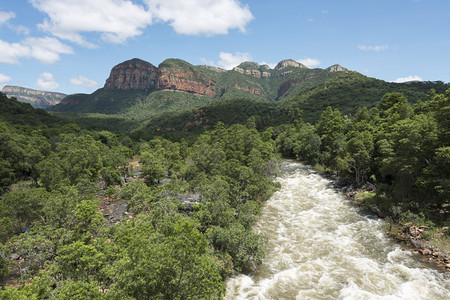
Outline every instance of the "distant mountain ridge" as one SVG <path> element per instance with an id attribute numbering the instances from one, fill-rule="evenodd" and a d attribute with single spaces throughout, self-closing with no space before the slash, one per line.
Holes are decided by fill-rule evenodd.
<path id="1" fill-rule="evenodd" d="M 167 59 L 157 67 L 143 60 L 135 58 L 123 62 L 113 67 L 103 87 L 90 94 L 76 94 L 67 96 L 61 103 L 49 108 L 50 111 L 75 113 L 104 114 L 114 115 L 136 123 L 139 128 L 148 125 L 146 128 L 158 134 L 178 128 L 193 130 L 198 126 L 202 129 L 212 126 L 217 120 L 231 123 L 243 121 L 239 117 L 233 115 L 237 113 L 247 116 L 255 115 L 259 127 L 270 126 L 269 120 L 280 120 L 274 123 L 283 122 L 283 114 L 293 109 L 301 109 L 303 120 L 313 123 L 317 121 L 321 113 L 328 106 L 336 108 L 349 117 L 355 114 L 358 108 L 363 106 L 369 108 L 375 107 L 385 93 L 402 92 L 412 104 L 425 99 L 431 89 L 443 94 L 450 86 L 442 82 L 427 82 L 393 83 L 366 76 L 336 64 L 324 69 L 318 68 L 310 69 L 296 61 L 289 59 L 281 61 L 273 68 L 253 62 L 244 62 L 230 70 L 204 65 L 195 66 L 181 59 Z M 201 122 L 195 119 L 196 112 L 199 108 L 204 114 Z M 190 119 L 193 126 L 187 126 L 185 120 Z"/>
<path id="2" fill-rule="evenodd" d="M 30 103 L 33 107 L 38 108 L 47 108 L 55 105 L 60 103 L 67 95 L 63 93 L 43 91 L 31 89 L 23 87 L 7 85 L 3 87 L 2 92 L 10 98 L 14 97 L 21 102 Z"/>
<path id="3" fill-rule="evenodd" d="M 327 69 L 311 69 L 291 59 L 280 61 L 273 70 L 269 66 L 251 62 L 245 62 L 231 70 L 226 70 L 216 67 L 200 65 L 196 66 L 179 59 L 168 59 L 164 61 L 157 67 L 146 61 L 135 58 L 123 62 L 113 67 L 105 83 L 104 87 L 91 94 L 78 94 L 70 95 L 50 110 L 64 112 L 123 114 L 135 111 L 136 106 L 150 114 L 155 114 L 162 111 L 205 105 L 212 101 L 220 99 L 245 98 L 267 102 L 277 101 L 290 97 L 333 78 L 340 72 L 349 71 L 337 64 Z"/>

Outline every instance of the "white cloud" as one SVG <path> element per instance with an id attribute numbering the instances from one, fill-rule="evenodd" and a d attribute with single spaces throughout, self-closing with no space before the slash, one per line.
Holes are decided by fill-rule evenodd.
<path id="1" fill-rule="evenodd" d="M 0 40 L 0 53 L 2 53 L 2 55 L 0 55 L 0 63 L 16 64 L 19 63 L 19 58 L 24 57 L 30 57 L 31 52 L 29 47 L 26 46 L 22 43 L 9 43 L 2 40 Z"/>
<path id="2" fill-rule="evenodd" d="M 15 18 L 16 15 L 12 12 L 10 12 L 0 11 L 0 26 L 8 22 L 10 19 Z"/>
<path id="3" fill-rule="evenodd" d="M 5 84 L 6 84 L 11 81 L 11 77 L 5 74 L 1 74 L 0 72 L 0 88 L 3 88 Z"/>
<path id="4" fill-rule="evenodd" d="M 327 10 L 321 10 L 321 13 L 324 14 L 328 14 L 329 11 Z"/>
<path id="5" fill-rule="evenodd" d="M 220 61 L 218 61 L 218 65 L 223 68 L 229 70 L 243 62 L 252 60 L 252 57 L 250 53 L 246 53 L 236 52 L 235 54 L 224 52 L 220 52 L 219 57 L 220 57 Z"/>
<path id="6" fill-rule="evenodd" d="M 182 0 L 142 0 L 145 5 L 141 5 L 129 0 L 80 0 L 76 1 L 70 0 L 29 0 L 33 6 L 48 16 L 39 26 L 39 28 L 60 38 L 65 39 L 83 46 L 92 48 L 96 47 L 95 43 L 86 40 L 84 35 L 88 33 L 98 33 L 103 41 L 114 43 L 124 43 L 128 39 L 140 35 L 145 28 L 155 22 L 168 23 L 178 34 L 195 35 L 205 35 L 226 34 L 231 29 L 238 29 L 245 33 L 245 27 L 254 18 L 247 5 L 243 5 L 237 0 L 192 0 L 188 1 Z"/>
<path id="7" fill-rule="evenodd" d="M 103 40 L 113 43 L 124 43 L 127 39 L 141 34 L 143 29 L 152 23 L 152 14 L 141 5 L 136 4 L 128 0 L 79 0 L 75 1 L 71 0 L 30 0 L 33 6 L 39 10 L 47 14 L 49 18 L 38 26 L 43 30 L 51 33 L 59 38 L 66 39 L 78 44 L 88 47 L 95 47 L 94 44 L 85 40 L 81 33 L 96 32 L 100 33 Z"/>
<path id="8" fill-rule="evenodd" d="M 72 54 L 73 52 L 72 48 L 62 43 L 58 40 L 54 38 L 48 37 L 43 38 L 39 38 L 27 37 L 23 42 L 30 50 L 30 56 L 38 60 L 43 63 L 48 64 L 54 63 L 60 59 L 59 54 Z"/>
<path id="9" fill-rule="evenodd" d="M 174 29 L 177 33 L 189 35 L 199 35 L 203 34 L 209 36 L 219 34 L 227 34 L 230 29 L 238 29 L 244 33 L 246 25 L 254 18 L 247 5 L 242 5 L 238 0 L 192 0 L 188 1 L 182 0 L 174 0 L 170 1 L 164 0 L 146 0 L 151 10 L 157 19 L 164 22 L 168 22 Z"/>
<path id="10" fill-rule="evenodd" d="M 74 77 L 70 79 L 70 83 L 75 86 L 81 86 L 94 87 L 98 86 L 98 83 L 95 81 L 87 78 L 83 76 L 79 75 L 78 77 Z"/>
<path id="11" fill-rule="evenodd" d="M 300 59 L 296 61 L 310 68 L 316 67 L 317 66 L 321 64 L 321 61 L 317 59 L 311 58 L 303 58 L 305 59 Z"/>
<path id="12" fill-rule="evenodd" d="M 416 75 L 410 75 L 406 77 L 401 77 L 394 80 L 393 82 L 400 83 L 414 81 L 423 81 L 423 80 L 420 76 Z"/>
<path id="13" fill-rule="evenodd" d="M 12 12 L 8 12 L 0 11 L 0 26 L 4 25 L 5 23 L 7 27 L 15 31 L 19 34 L 29 34 L 29 29 L 26 27 L 22 25 L 17 26 L 9 24 L 8 20 L 15 18 L 16 16 L 16 14 Z"/>
<path id="14" fill-rule="evenodd" d="M 60 54 L 72 54 L 73 52 L 72 48 L 51 37 L 38 38 L 29 37 L 18 43 L 10 43 L 0 40 L 0 57 L 0 63 L 17 64 L 20 58 L 33 58 L 45 64 L 50 64 L 60 60 Z"/>
<path id="15" fill-rule="evenodd" d="M 40 74 L 38 79 L 37 81 L 37 85 L 40 89 L 47 90 L 54 90 L 58 88 L 60 86 L 59 85 L 56 81 L 55 76 L 54 78 L 53 74 L 46 72 Z"/>
<path id="16" fill-rule="evenodd" d="M 261 65 L 266 65 L 270 67 L 272 69 L 274 69 L 276 67 L 277 63 L 268 63 L 264 61 L 259 63 Z"/>
<path id="17" fill-rule="evenodd" d="M 359 45 L 358 48 L 359 50 L 368 51 L 373 51 L 378 52 L 383 51 L 388 49 L 390 47 L 387 45 L 377 45 L 373 46 L 363 45 Z"/>

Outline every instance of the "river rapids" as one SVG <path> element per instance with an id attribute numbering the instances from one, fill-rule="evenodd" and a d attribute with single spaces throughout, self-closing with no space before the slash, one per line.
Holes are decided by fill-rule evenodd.
<path id="1" fill-rule="evenodd" d="M 424 264 L 409 251 L 402 250 L 400 246 L 385 236 L 383 229 L 383 221 L 370 216 L 365 216 L 344 197 L 335 191 L 328 180 L 315 173 L 311 168 L 294 161 L 284 161 L 282 165 L 281 176 L 277 179 L 283 187 L 268 200 L 254 229 L 264 234 L 268 239 L 265 261 L 253 272 L 246 275 L 241 274 L 228 279 L 225 299 L 391 299 L 450 299 L 450 280 L 445 278 L 444 274 Z"/>

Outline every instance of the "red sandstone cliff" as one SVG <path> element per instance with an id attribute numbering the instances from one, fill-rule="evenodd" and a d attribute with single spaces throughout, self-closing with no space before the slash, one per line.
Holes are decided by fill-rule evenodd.
<path id="1" fill-rule="evenodd" d="M 143 90 L 149 92 L 154 90 L 156 82 L 156 67 L 150 63 L 136 58 L 131 60 L 126 61 L 117 65 L 112 69 L 109 77 L 106 81 L 104 88 L 107 89 L 118 89 L 125 90 L 132 89 Z"/>

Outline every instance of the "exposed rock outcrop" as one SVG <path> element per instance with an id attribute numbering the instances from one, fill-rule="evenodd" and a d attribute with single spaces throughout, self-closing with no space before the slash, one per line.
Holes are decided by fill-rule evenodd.
<path id="1" fill-rule="evenodd" d="M 159 111 L 171 108 L 175 106 L 186 107 L 222 98 L 235 98 L 258 97 L 264 100 L 278 101 L 322 83 L 336 76 L 341 67 L 333 66 L 326 70 L 317 68 L 311 69 L 296 61 L 291 59 L 280 61 L 274 69 L 265 64 L 261 64 L 253 62 L 244 62 L 240 64 L 231 71 L 216 67 L 203 65 L 195 66 L 183 60 L 171 58 L 164 61 L 156 67 L 150 63 L 140 59 L 135 58 L 121 63 L 113 67 L 103 88 L 98 90 L 91 94 L 76 94 L 68 96 L 61 104 L 49 109 L 55 111 L 117 113 L 137 104 L 146 104 L 146 109 Z M 186 102 L 182 93 L 188 93 L 202 98 L 190 97 L 186 97 Z M 167 100 L 167 104 L 163 107 L 157 103 Z M 181 92 L 176 95 L 172 93 L 155 93 L 153 92 Z M 182 99 L 183 103 L 176 103 L 172 100 Z"/>
<path id="2" fill-rule="evenodd" d="M 259 90 L 260 89 L 250 87 L 248 86 L 241 86 L 237 84 L 235 84 L 234 87 L 235 89 L 247 92 L 248 93 L 255 95 L 260 96 L 261 94 Z"/>
<path id="3" fill-rule="evenodd" d="M 245 62 L 243 63 L 242 63 L 238 66 L 233 68 L 233 71 L 235 71 L 241 74 L 249 75 L 256 78 L 266 78 L 271 77 L 271 73 L 269 71 L 271 70 L 269 66 L 265 65 L 259 65 L 258 63 L 250 62 Z"/>
<path id="4" fill-rule="evenodd" d="M 23 102 L 30 103 L 32 106 L 40 108 L 46 108 L 57 104 L 61 102 L 67 95 L 62 93 L 43 91 L 30 89 L 22 87 L 14 86 L 7 86 L 9 85 L 3 87 L 2 92 L 10 98 L 15 97 L 18 101 Z"/>
<path id="5" fill-rule="evenodd" d="M 217 67 L 213 66 L 204 65 L 200 66 L 200 67 L 210 70 L 214 71 L 218 73 L 226 73 L 227 71 L 227 70 Z"/>
<path id="6" fill-rule="evenodd" d="M 326 69 L 327 70 L 330 72 L 336 72 L 347 71 L 349 70 L 343 67 L 338 64 L 336 64 L 331 66 Z"/>
<path id="7" fill-rule="evenodd" d="M 106 81 L 104 88 L 107 89 L 112 89 L 127 90 L 131 89 L 142 90 L 149 92 L 155 89 L 157 79 L 156 76 L 157 76 L 156 67 L 150 63 L 147 62 L 140 59 L 135 58 L 124 62 L 117 65 L 112 69 L 109 77 Z"/>
<path id="8" fill-rule="evenodd" d="M 300 68 L 309 68 L 304 65 L 296 61 L 291 59 L 286 59 L 288 60 L 283 60 L 278 63 L 275 67 L 275 70 L 282 70 L 289 67 Z"/>
<path id="9" fill-rule="evenodd" d="M 196 95 L 206 95 L 212 97 L 215 95 L 215 81 L 209 78 L 204 78 L 201 73 L 189 68 L 166 67 L 164 66 L 158 69 L 157 73 L 156 90 L 159 91 L 180 91 L 190 93 Z"/>

